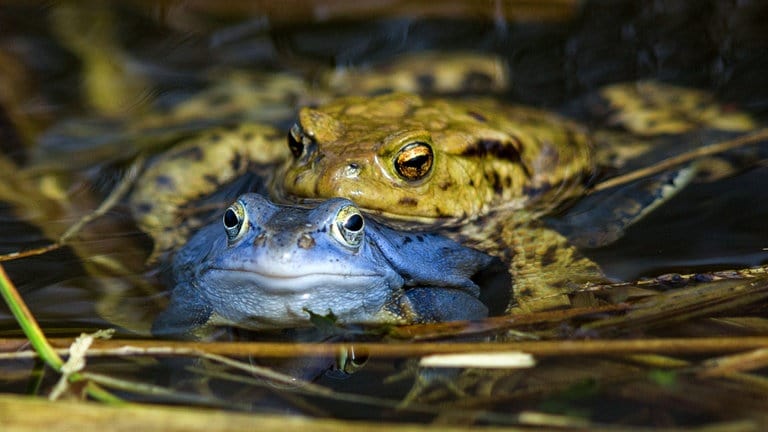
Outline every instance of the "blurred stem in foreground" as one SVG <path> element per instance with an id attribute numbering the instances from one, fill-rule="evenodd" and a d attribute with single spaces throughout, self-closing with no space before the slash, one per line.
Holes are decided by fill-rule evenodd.
<path id="1" fill-rule="evenodd" d="M 5 271 L 0 264 L 0 293 L 34 349 L 47 365 L 61 374 L 65 363 L 48 341 L 42 331 L 34 317 L 29 310 Z M 86 394 L 95 399 L 106 402 L 118 402 L 122 401 L 94 383 L 90 382 L 85 386 Z M 84 379 L 78 372 L 69 375 L 69 382 L 80 381 Z"/>

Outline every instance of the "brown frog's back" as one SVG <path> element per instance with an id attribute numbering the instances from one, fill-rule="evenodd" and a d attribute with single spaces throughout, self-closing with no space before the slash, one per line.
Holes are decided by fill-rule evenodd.
<path id="1" fill-rule="evenodd" d="M 531 108 L 505 105 L 491 99 L 469 99 L 465 100 L 425 99 L 412 94 L 396 93 L 372 98 L 342 98 L 318 108 L 305 108 L 300 111 L 298 124 L 292 130 L 288 140 L 295 158 L 282 181 L 282 193 L 305 198 L 344 196 L 352 199 L 363 208 L 398 219 L 422 218 L 427 219 L 476 217 L 500 206 L 512 208 L 550 208 L 575 193 L 580 193 L 585 179 L 593 170 L 592 152 L 586 133 L 581 127 L 554 114 Z"/>

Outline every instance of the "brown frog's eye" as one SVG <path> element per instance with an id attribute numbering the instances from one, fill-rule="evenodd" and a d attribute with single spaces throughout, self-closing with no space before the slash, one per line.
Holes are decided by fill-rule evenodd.
<path id="1" fill-rule="evenodd" d="M 408 144 L 401 149 L 397 154 L 394 161 L 395 169 L 399 176 L 406 180 L 410 181 L 419 180 L 425 177 L 430 171 L 432 167 L 434 157 L 432 149 L 430 145 L 426 143 L 417 141 Z"/>
<path id="2" fill-rule="evenodd" d="M 298 124 L 294 124 L 290 130 L 288 136 L 288 145 L 290 150 L 294 157 L 298 159 L 302 154 L 304 150 L 303 137 L 302 131 Z"/>

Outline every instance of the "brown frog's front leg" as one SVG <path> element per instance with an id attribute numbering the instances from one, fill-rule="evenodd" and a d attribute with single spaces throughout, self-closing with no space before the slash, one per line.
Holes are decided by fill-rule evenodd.
<path id="1" fill-rule="evenodd" d="M 559 233 L 545 226 L 542 221 L 523 211 L 497 212 L 468 224 L 460 229 L 459 240 L 465 244 L 479 249 L 499 258 L 509 265 L 509 271 L 512 278 L 513 294 L 510 304 L 506 307 L 506 313 L 522 313 L 567 307 L 571 306 L 570 295 L 588 282 L 607 282 L 606 278 L 597 264 L 585 257 Z M 491 236 L 487 233 L 498 233 Z"/>
<path id="2" fill-rule="evenodd" d="M 256 167 L 271 168 L 266 172 L 270 172 L 289 157 L 289 150 L 285 143 L 285 135 L 273 127 L 257 124 L 244 124 L 236 127 L 215 129 L 183 142 L 157 158 L 139 178 L 129 201 L 137 225 L 154 239 L 155 243 L 150 260 L 156 258 L 159 254 L 177 247 L 185 241 L 190 231 L 202 222 L 194 219 L 181 216 L 181 210 L 186 204 L 211 194 L 221 186 L 235 179 Z"/>

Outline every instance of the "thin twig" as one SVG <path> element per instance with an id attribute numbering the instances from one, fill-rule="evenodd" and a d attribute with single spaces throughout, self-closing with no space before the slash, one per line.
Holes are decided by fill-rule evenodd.
<path id="1" fill-rule="evenodd" d="M 143 167 L 145 159 L 144 155 L 139 155 L 133 162 L 127 171 L 125 175 L 118 184 L 94 211 L 84 216 L 71 226 L 61 235 L 57 241 L 51 244 L 44 246 L 27 250 L 12 252 L 0 255 L 0 263 L 7 261 L 41 255 L 60 248 L 66 245 L 72 237 L 76 235 L 82 230 L 84 226 L 107 213 L 111 209 L 121 200 L 134 184 L 136 178 Z"/>
<path id="2" fill-rule="evenodd" d="M 744 135 L 734 139 L 705 146 L 665 159 L 655 164 L 609 179 L 594 186 L 589 192 L 592 193 L 611 188 L 662 172 L 691 161 L 704 157 L 720 153 L 747 145 L 756 143 L 760 141 L 768 138 L 768 129 L 761 129 L 751 134 Z"/>
<path id="3" fill-rule="evenodd" d="M 3 262 L 8 261 L 35 256 L 41 255 L 52 251 L 61 248 L 63 245 L 59 243 L 53 243 L 42 247 L 20 251 L 12 252 L 5 254 L 0 255 L 0 263 Z"/>
<path id="4" fill-rule="evenodd" d="M 96 340 L 86 356 L 199 356 L 203 353 L 207 355 L 248 356 L 267 358 L 292 358 L 310 356 L 333 356 L 343 349 L 354 347 L 355 351 L 360 351 L 383 358 L 396 358 L 437 354 L 485 352 L 520 351 L 540 356 L 623 355 L 647 353 L 687 354 L 736 352 L 768 347 L 768 337 L 762 336 L 734 337 L 674 338 L 626 340 L 567 340 L 503 342 L 417 343 L 290 343 L 268 342 L 193 342 L 150 340 Z M 33 352 L 15 352 L 25 347 L 26 339 L 0 339 L 0 359 L 27 357 L 35 356 Z M 67 338 L 56 338 L 49 340 L 54 347 L 61 348 L 58 352 L 65 353 L 64 347 L 68 347 L 72 340 Z"/>
<path id="5" fill-rule="evenodd" d="M 86 224 L 103 215 L 116 205 L 119 200 L 123 198 L 133 185 L 137 176 L 143 167 L 145 156 L 140 154 L 131 164 L 125 175 L 118 184 L 94 211 L 86 215 L 64 232 L 57 243 L 62 244 L 66 244 L 69 239 L 80 231 Z"/>

